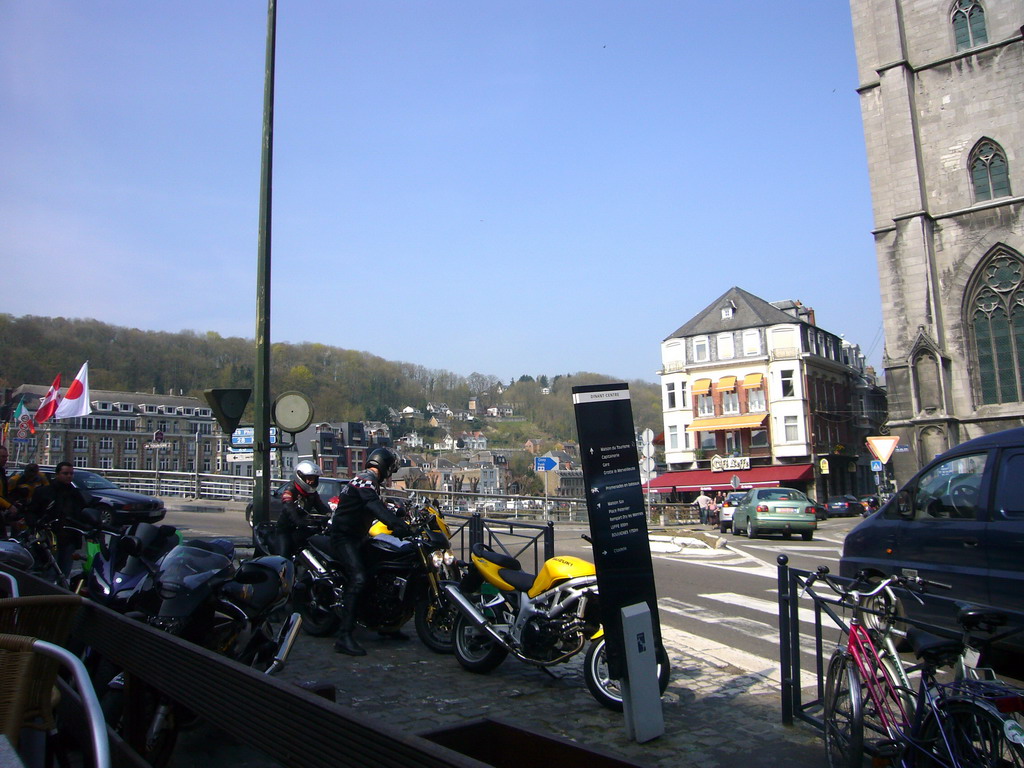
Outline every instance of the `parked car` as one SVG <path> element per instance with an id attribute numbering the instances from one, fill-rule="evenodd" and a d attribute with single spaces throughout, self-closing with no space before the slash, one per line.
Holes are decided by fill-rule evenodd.
<path id="1" fill-rule="evenodd" d="M 121 526 L 140 522 L 157 523 L 165 518 L 166 510 L 164 503 L 161 499 L 123 489 L 105 477 L 92 471 L 74 468 L 72 484 L 81 491 L 87 504 L 99 511 L 103 524 L 109 526 Z M 40 468 L 53 483 L 53 468 Z"/>
<path id="2" fill-rule="evenodd" d="M 842 495 L 830 496 L 826 503 L 826 509 L 829 517 L 852 516 L 857 516 L 861 515 L 863 511 L 863 507 L 859 499 L 852 494 Z"/>
<path id="3" fill-rule="evenodd" d="M 930 462 L 873 515 L 864 520 L 847 535 L 840 564 L 840 575 L 851 577 L 861 571 L 880 578 L 896 572 L 952 585 L 951 592 L 938 595 L 950 600 L 928 598 L 923 606 L 910 597 L 901 601 L 900 609 L 908 616 L 955 629 L 955 601 L 978 603 L 1024 613 L 1024 481 L 1024 428 L 1015 428 L 964 442 Z M 1024 643 L 1024 636 L 1018 634 L 1015 643 L 1019 650 Z"/>
<path id="4" fill-rule="evenodd" d="M 733 517 L 736 505 L 745 497 L 747 492 L 742 491 L 730 493 L 725 497 L 722 508 L 719 512 L 719 522 L 718 522 L 720 533 L 724 533 L 732 528 L 733 522 Z"/>
<path id="5" fill-rule="evenodd" d="M 348 480 L 321 476 L 317 486 L 317 492 L 331 511 L 337 507 L 337 498 L 343 486 L 347 484 Z M 291 485 L 290 481 L 282 484 L 271 490 L 269 502 L 269 518 L 271 522 L 276 522 L 280 516 L 283 507 L 281 497 L 284 491 Z M 252 509 L 253 505 L 251 501 L 245 508 L 245 515 L 247 523 L 251 521 Z"/>
<path id="6" fill-rule="evenodd" d="M 828 520 L 828 513 L 825 505 L 819 503 L 812 497 L 808 496 L 808 500 L 812 503 L 816 520 Z"/>
<path id="7" fill-rule="evenodd" d="M 761 488 L 750 490 L 734 509 L 732 528 L 733 535 L 745 532 L 750 539 L 756 538 L 763 533 L 782 533 L 785 538 L 789 538 L 794 533 L 800 533 L 804 540 L 811 540 L 817 527 L 817 521 L 813 503 L 802 492 L 787 488 Z"/>

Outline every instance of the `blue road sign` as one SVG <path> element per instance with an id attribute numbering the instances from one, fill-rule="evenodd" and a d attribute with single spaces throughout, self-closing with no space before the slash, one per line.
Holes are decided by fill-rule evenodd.
<path id="1" fill-rule="evenodd" d="M 254 428 L 250 427 L 239 427 L 231 434 L 231 445 L 235 447 L 252 447 L 254 444 Z M 277 427 L 270 427 L 270 441 L 272 445 L 278 444 Z"/>
<path id="2" fill-rule="evenodd" d="M 872 472 L 883 472 L 883 462 L 877 459 L 871 461 L 871 466 L 870 468 Z"/>
<path id="3" fill-rule="evenodd" d="M 557 460 L 552 457 L 535 457 L 534 468 L 534 472 L 544 472 L 554 470 L 558 464 Z"/>

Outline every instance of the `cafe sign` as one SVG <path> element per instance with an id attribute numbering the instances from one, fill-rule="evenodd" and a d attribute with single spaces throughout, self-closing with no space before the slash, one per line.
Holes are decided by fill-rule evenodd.
<path id="1" fill-rule="evenodd" d="M 711 460 L 711 470 L 714 472 L 744 470 L 750 469 L 750 457 L 724 457 L 716 455 Z"/>

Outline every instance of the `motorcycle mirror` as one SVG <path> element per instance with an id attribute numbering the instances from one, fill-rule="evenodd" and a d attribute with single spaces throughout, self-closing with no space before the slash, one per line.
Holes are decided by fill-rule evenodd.
<path id="1" fill-rule="evenodd" d="M 98 529 L 102 528 L 102 516 L 99 510 L 91 507 L 84 507 L 76 517 L 77 520 L 82 523 L 85 527 L 93 529 Z"/>
<path id="2" fill-rule="evenodd" d="M 142 540 L 135 536 L 123 536 L 120 540 L 120 545 L 123 552 L 130 556 L 140 556 L 144 548 Z"/>

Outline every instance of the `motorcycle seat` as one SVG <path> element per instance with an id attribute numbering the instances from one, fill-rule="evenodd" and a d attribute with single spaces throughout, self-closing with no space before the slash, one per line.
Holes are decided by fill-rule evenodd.
<path id="1" fill-rule="evenodd" d="M 532 588 L 534 582 L 536 577 L 534 575 L 521 570 L 500 569 L 498 574 L 504 581 L 512 586 L 518 591 L 525 592 Z"/>
<path id="2" fill-rule="evenodd" d="M 496 552 L 485 544 L 479 542 L 472 545 L 471 550 L 473 555 L 489 562 L 493 563 L 503 569 L 522 571 L 523 567 L 517 559 L 506 554 Z"/>

